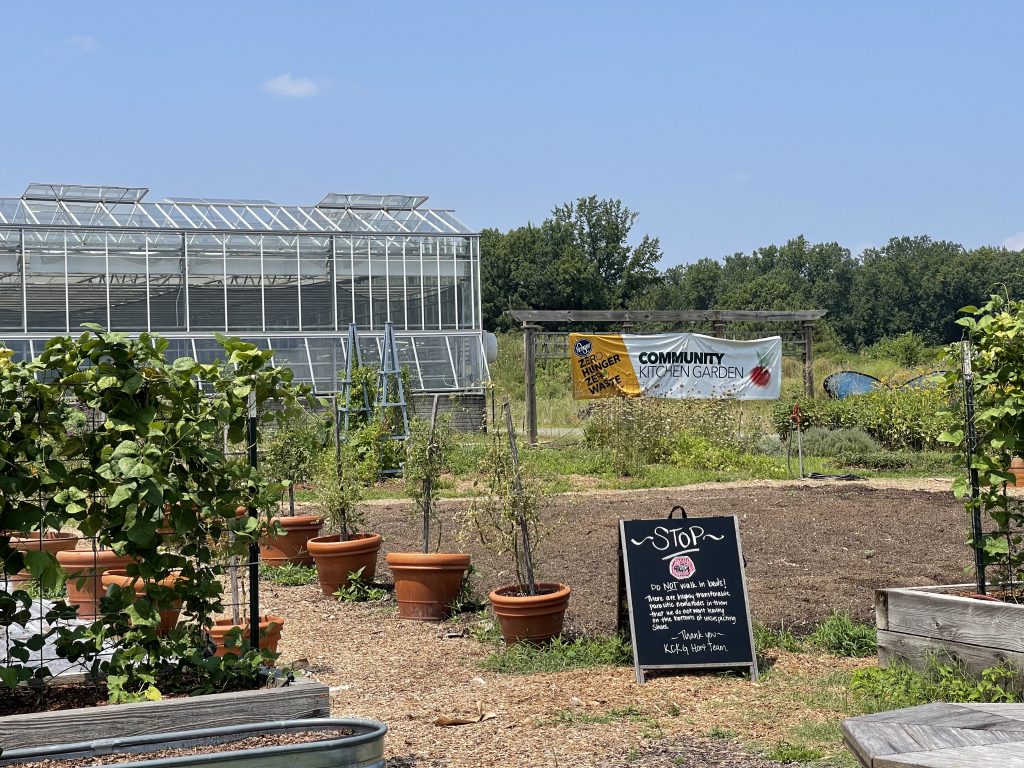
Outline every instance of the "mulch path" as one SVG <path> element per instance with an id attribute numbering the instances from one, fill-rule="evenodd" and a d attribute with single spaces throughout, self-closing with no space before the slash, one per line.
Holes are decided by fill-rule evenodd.
<path id="1" fill-rule="evenodd" d="M 728 741 L 701 738 L 721 725 L 747 741 L 769 746 L 783 740 L 787 726 L 835 722 L 840 715 L 815 709 L 806 693 L 807 682 L 874 662 L 777 651 L 771 675 L 760 683 L 714 674 L 665 675 L 638 686 L 631 668 L 603 668 L 524 676 L 492 674 L 478 664 L 493 648 L 466 637 L 449 637 L 452 626 L 400 621 L 392 603 L 348 605 L 323 597 L 316 586 L 287 588 L 265 583 L 261 598 L 264 608 L 286 618 L 282 660 L 307 658 L 309 675 L 330 685 L 334 715 L 377 718 L 388 723 L 387 751 L 393 766 L 451 767 L 586 766 L 601 768 L 614 765 L 761 768 L 772 764 Z M 564 581 L 574 587 L 568 618 L 571 630 L 603 634 L 615 630 L 616 544 L 618 518 L 660 518 L 675 504 L 683 504 L 692 516 L 734 514 L 739 515 L 754 619 L 767 624 L 805 630 L 838 609 L 869 621 L 876 587 L 944 583 L 961 581 L 968 555 L 964 509 L 949 493 L 855 483 L 753 483 L 699 488 L 565 495 L 548 498 L 543 515 L 552 521 L 539 572 L 544 579 Z M 380 502 L 366 505 L 368 528 L 383 533 L 387 551 L 417 550 L 419 525 L 408 518 L 406 504 Z M 505 566 L 472 542 L 458 542 L 453 534 L 463 501 L 445 501 L 443 547 L 472 553 L 480 592 L 511 580 Z M 437 727 L 438 716 L 464 717 L 481 711 L 495 716 L 472 725 Z M 382 552 L 378 578 L 389 578 Z"/>

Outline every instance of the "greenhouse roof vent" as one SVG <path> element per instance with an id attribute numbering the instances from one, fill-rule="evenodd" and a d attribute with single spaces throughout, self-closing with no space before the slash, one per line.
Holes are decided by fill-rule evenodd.
<path id="1" fill-rule="evenodd" d="M 138 203 L 145 197 L 150 189 L 142 187 L 128 187 L 93 185 L 55 184 L 31 183 L 23 194 L 22 199 L 31 200 L 108 203 L 112 204 L 123 203 Z"/>

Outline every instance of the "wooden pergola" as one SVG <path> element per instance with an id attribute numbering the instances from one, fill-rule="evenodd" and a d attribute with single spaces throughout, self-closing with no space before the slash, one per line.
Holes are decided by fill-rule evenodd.
<path id="1" fill-rule="evenodd" d="M 630 331 L 640 324 L 683 324 L 691 328 L 701 328 L 720 338 L 751 338 L 768 333 L 783 336 L 783 355 L 802 357 L 805 392 L 813 397 L 814 382 L 813 369 L 813 330 L 816 323 L 827 313 L 823 310 L 779 311 L 653 310 L 649 311 L 573 310 L 509 310 L 507 314 L 520 323 L 524 336 L 525 366 L 526 429 L 530 444 L 537 443 L 536 363 L 538 356 L 538 340 L 542 341 L 540 357 L 567 357 L 567 335 L 563 332 L 544 332 L 543 324 L 563 325 L 577 323 L 608 326 L 607 332 Z M 744 325 L 742 334 L 729 334 L 730 325 Z M 770 332 L 766 326 L 776 326 Z"/>

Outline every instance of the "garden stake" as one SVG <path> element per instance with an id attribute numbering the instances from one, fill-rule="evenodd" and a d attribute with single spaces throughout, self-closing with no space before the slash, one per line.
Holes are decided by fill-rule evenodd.
<path id="1" fill-rule="evenodd" d="M 250 590 L 249 599 L 250 647 L 258 651 L 260 646 L 259 629 L 259 543 L 254 540 L 249 543 L 249 570 Z M 247 421 L 248 453 L 249 465 L 253 470 L 257 470 L 258 462 L 257 440 L 258 436 L 256 400 L 255 390 L 248 394 L 248 417 Z M 251 502 L 248 508 L 248 516 L 254 520 L 257 516 L 257 509 Z"/>
<path id="2" fill-rule="evenodd" d="M 505 400 L 503 405 L 507 428 L 514 474 L 515 491 L 522 499 L 523 491 L 519 466 L 518 453 L 516 438 L 509 400 Z M 528 524 L 524 516 L 520 513 L 519 520 L 523 543 L 524 557 L 528 582 L 527 587 L 529 596 L 536 595 L 536 585 L 533 568 Z"/>
<path id="3" fill-rule="evenodd" d="M 978 469 L 973 466 L 973 457 L 977 447 L 973 385 L 973 373 L 971 359 L 972 354 L 970 339 L 965 339 L 962 343 L 962 369 L 964 385 L 965 417 L 965 440 L 972 501 L 972 536 L 975 553 L 976 585 L 977 594 L 986 595 L 986 580 L 984 554 L 982 541 L 983 537 L 980 506 L 978 502 L 980 493 Z"/>

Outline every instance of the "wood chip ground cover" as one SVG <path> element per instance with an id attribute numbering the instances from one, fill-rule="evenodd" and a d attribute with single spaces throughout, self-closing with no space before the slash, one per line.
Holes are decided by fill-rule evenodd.
<path id="1" fill-rule="evenodd" d="M 308 659 L 308 675 L 330 685 L 333 715 L 377 718 L 389 724 L 387 750 L 395 766 L 556 766 L 667 765 L 760 767 L 768 764 L 749 749 L 773 750 L 800 733 L 819 732 L 835 736 L 823 751 L 824 764 L 853 765 L 838 741 L 837 725 L 844 713 L 842 675 L 874 661 L 772 651 L 774 663 L 760 683 L 708 673 L 659 677 L 639 687 L 629 667 L 572 670 L 555 674 L 505 675 L 484 671 L 478 664 L 494 648 L 467 637 L 449 637 L 451 626 L 400 621 L 392 603 L 352 605 L 323 597 L 316 586 L 285 587 L 263 583 L 263 608 L 288 620 L 280 649 L 284 660 Z M 947 492 L 915 489 L 914 485 L 751 483 L 696 488 L 565 495 L 547 499 L 545 516 L 556 521 L 545 545 L 541 576 L 573 585 L 568 626 L 575 632 L 606 633 L 615 629 L 616 520 L 661 516 L 679 502 L 693 515 L 736 514 L 740 517 L 754 619 L 769 625 L 806 629 L 840 609 L 867 621 L 876 587 L 956 582 L 964 577 L 966 524 L 962 506 Z M 510 580 L 504 566 L 472 542 L 458 542 L 453 535 L 463 502 L 446 502 L 442 548 L 472 553 L 481 593 Z M 368 528 L 385 534 L 385 551 L 417 550 L 416 527 L 408 521 L 406 504 L 367 504 Z M 437 717 L 466 718 L 481 711 L 497 715 L 473 724 L 442 728 L 434 724 Z M 382 561 L 378 571 L 386 580 L 388 572 Z"/>

